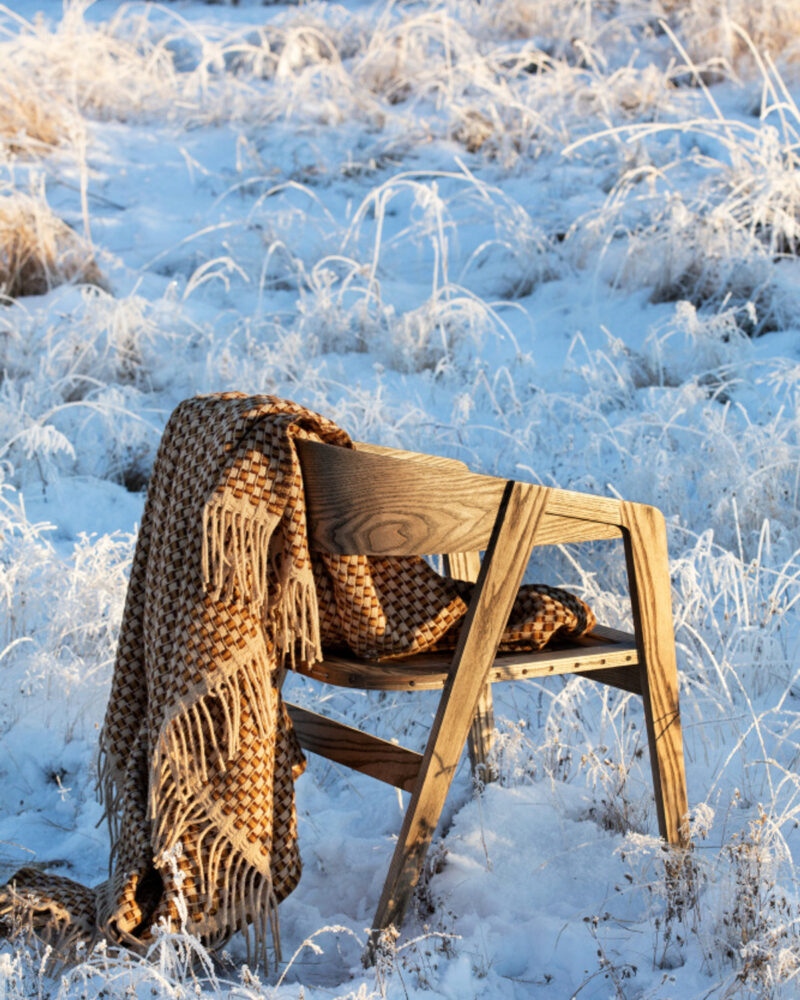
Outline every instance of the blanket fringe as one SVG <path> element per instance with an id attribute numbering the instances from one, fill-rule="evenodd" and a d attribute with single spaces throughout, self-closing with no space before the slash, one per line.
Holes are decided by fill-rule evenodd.
<path id="1" fill-rule="evenodd" d="M 321 658 L 320 626 L 313 573 L 307 554 L 298 563 L 295 554 L 280 552 L 271 543 L 281 517 L 271 512 L 244 512 L 226 507 L 222 501 L 212 498 L 203 510 L 202 572 L 205 589 L 212 600 L 238 601 L 257 610 L 261 621 L 272 625 L 278 647 L 277 653 L 281 663 L 288 657 L 294 666 L 297 653 L 304 660 L 313 662 Z M 271 607 L 268 581 L 270 577 L 277 582 L 277 593 L 272 595 Z"/>
<path id="2" fill-rule="evenodd" d="M 271 940 L 276 970 L 281 957 L 277 899 L 275 894 L 270 870 L 260 871 L 252 866 L 225 838 L 219 835 L 212 849 L 213 865 L 203 866 L 199 864 L 199 856 L 195 854 L 200 874 L 199 892 L 209 900 L 220 899 L 219 909 L 214 910 L 209 903 L 203 916 L 204 932 L 207 947 L 213 950 L 223 946 L 233 934 L 241 931 L 245 938 L 249 963 L 255 958 L 267 968 L 267 945 Z M 174 847 L 160 856 L 159 867 L 175 866 L 175 857 L 182 852 Z"/>
<path id="3" fill-rule="evenodd" d="M 219 771 L 238 754 L 241 741 L 243 716 L 256 729 L 259 739 L 268 740 L 276 723 L 277 694 L 272 685 L 268 664 L 259 662 L 245 662 L 188 705 L 180 705 L 164 722 L 150 762 L 150 795 L 149 812 L 151 821 L 158 817 L 161 824 L 175 821 L 165 810 L 171 814 L 174 806 L 190 804 L 198 793 L 204 793 L 212 770 Z M 175 791 L 170 801 L 165 801 L 162 793 L 167 777 L 173 782 Z M 214 708 L 223 712 L 224 723 L 214 725 Z M 111 777 L 107 770 L 106 781 Z"/>
<path id="4" fill-rule="evenodd" d="M 251 662 L 242 664 L 234 671 L 188 705 L 180 705 L 164 723 L 150 762 L 148 817 L 154 825 L 154 835 L 160 850 L 167 849 L 183 838 L 187 828 L 207 815 L 201 801 L 212 772 L 222 770 L 239 753 L 243 713 L 255 728 L 259 739 L 268 740 L 276 723 L 277 694 L 272 686 L 268 664 Z M 112 861 L 115 856 L 122 832 L 116 820 L 119 815 L 125 775 L 111 765 L 111 757 L 101 735 L 101 747 L 98 760 L 98 793 L 110 831 Z M 225 718 L 222 725 L 213 721 L 220 710 Z"/>
<path id="5" fill-rule="evenodd" d="M 315 585 L 311 566 L 307 563 L 301 571 L 283 584 L 280 605 L 278 609 L 278 627 L 276 631 L 279 644 L 277 652 L 280 664 L 289 658 L 294 669 L 298 653 L 301 660 L 312 663 L 322 659 L 322 653 L 319 614 Z"/>
<path id="6" fill-rule="evenodd" d="M 281 516 L 268 511 L 244 511 L 231 509 L 215 497 L 206 504 L 203 511 L 201 565 L 205 590 L 213 600 L 235 601 L 237 596 L 241 603 L 266 609 L 268 595 L 268 575 L 270 542 Z"/>

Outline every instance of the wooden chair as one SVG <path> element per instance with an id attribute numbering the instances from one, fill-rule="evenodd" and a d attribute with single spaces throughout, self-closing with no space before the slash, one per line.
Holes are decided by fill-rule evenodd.
<path id="1" fill-rule="evenodd" d="M 421 654 L 400 662 L 380 663 L 337 652 L 312 665 L 297 663 L 298 672 L 330 684 L 377 690 L 444 689 L 424 753 L 415 752 L 294 705 L 287 706 L 301 743 L 306 749 L 412 793 L 373 923 L 371 945 L 389 924 L 400 924 L 414 889 L 464 745 L 468 742 L 474 768 L 486 763 L 493 732 L 491 685 L 497 681 L 577 673 L 642 696 L 660 835 L 673 845 L 685 845 L 687 805 L 665 528 L 661 512 L 645 505 L 474 474 L 459 461 L 365 445 L 350 450 L 312 442 L 299 442 L 312 549 L 329 553 L 379 556 L 445 553 L 445 570 L 455 577 L 477 581 L 454 653 Z M 498 644 L 534 546 L 618 538 L 623 539 L 635 634 L 600 626 L 573 644 L 536 652 L 497 653 Z"/>

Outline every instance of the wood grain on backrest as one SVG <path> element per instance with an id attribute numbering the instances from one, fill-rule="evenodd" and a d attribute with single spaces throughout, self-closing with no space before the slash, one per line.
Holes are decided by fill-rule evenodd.
<path id="1" fill-rule="evenodd" d="M 466 463 L 459 460 L 436 455 L 386 447 L 365 442 L 355 441 L 354 445 L 355 449 L 360 452 L 380 455 L 391 458 L 414 461 L 429 466 L 465 471 L 470 471 Z"/>
<path id="2" fill-rule="evenodd" d="M 469 551 L 486 548 L 507 480 L 473 474 L 457 461 L 407 453 L 401 457 L 390 457 L 391 453 L 364 449 L 354 450 L 312 442 L 297 442 L 303 472 L 310 541 L 316 550 L 340 554 L 403 555 Z"/>

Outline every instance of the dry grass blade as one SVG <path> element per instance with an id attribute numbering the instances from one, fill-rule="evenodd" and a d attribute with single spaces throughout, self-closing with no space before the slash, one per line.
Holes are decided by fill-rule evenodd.
<path id="1" fill-rule="evenodd" d="M 705 0 L 665 0 L 664 7 L 686 41 L 693 59 L 703 62 L 711 54 L 721 68 L 727 66 L 740 73 L 757 69 L 756 61 L 752 57 L 752 49 L 743 36 L 749 37 L 757 51 L 780 59 L 785 66 L 800 61 L 800 8 L 794 0 L 728 0 L 724 3 Z"/>
<path id="2" fill-rule="evenodd" d="M 67 282 L 89 283 L 106 289 L 106 282 L 95 260 L 93 249 L 62 220 L 54 215 L 43 199 L 14 193 L 0 197 L 0 295 L 9 298 L 43 294 L 58 285 Z"/>
<path id="3" fill-rule="evenodd" d="M 54 100 L 44 101 L 33 87 L 8 67 L 4 67 L 0 82 L 0 148 L 4 147 L 13 154 L 39 152 L 60 144 L 69 132 L 69 124 L 66 110 Z"/>

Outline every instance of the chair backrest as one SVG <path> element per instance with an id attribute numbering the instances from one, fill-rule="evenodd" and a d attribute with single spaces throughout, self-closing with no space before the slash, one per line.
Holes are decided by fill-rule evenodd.
<path id="1" fill-rule="evenodd" d="M 303 472 L 310 543 L 315 550 L 342 555 L 363 554 L 378 556 L 415 555 L 486 550 L 504 496 L 514 481 L 474 474 L 457 461 L 400 452 L 396 458 L 390 450 L 369 448 L 354 450 L 314 442 L 298 441 L 298 451 Z"/>

